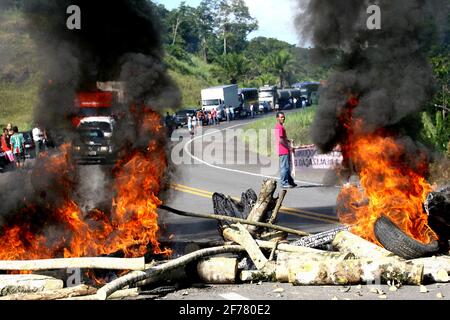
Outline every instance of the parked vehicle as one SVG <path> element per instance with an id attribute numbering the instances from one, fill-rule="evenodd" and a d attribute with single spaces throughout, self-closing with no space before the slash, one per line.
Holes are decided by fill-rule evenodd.
<path id="1" fill-rule="evenodd" d="M 295 88 L 292 88 L 288 89 L 290 93 L 290 102 L 292 103 L 292 107 L 295 108 L 303 107 L 302 106 L 302 99 L 301 90 Z"/>
<path id="2" fill-rule="evenodd" d="M 75 159 L 79 162 L 99 162 L 103 163 L 108 162 L 114 159 L 113 148 L 110 141 L 105 136 L 102 130 L 95 128 L 78 128 L 77 130 L 78 136 L 75 142 L 73 147 L 74 155 Z"/>
<path id="3" fill-rule="evenodd" d="M 267 103 L 270 109 L 270 110 L 274 110 L 277 103 L 277 87 L 275 86 L 264 86 L 259 88 L 258 98 L 260 106 L 265 104 L 263 103 Z"/>
<path id="4" fill-rule="evenodd" d="M 35 151 L 35 145 L 32 137 L 32 133 L 27 131 L 28 132 L 21 132 L 22 136 L 23 134 L 24 139 L 25 157 L 28 159 L 32 158 L 36 156 Z"/>
<path id="5" fill-rule="evenodd" d="M 291 101 L 291 93 L 289 89 L 280 89 L 278 90 L 277 91 L 277 100 L 278 110 L 285 110 L 293 108 Z"/>
<path id="6" fill-rule="evenodd" d="M 238 90 L 238 92 L 240 105 L 242 108 L 241 110 L 242 116 L 246 116 L 250 115 L 251 110 L 250 107 L 252 104 L 254 107 L 254 112 L 258 111 L 259 100 L 258 89 L 254 88 L 242 88 Z"/>
<path id="7" fill-rule="evenodd" d="M 109 116 L 104 117 L 94 116 L 95 117 L 90 117 L 82 118 L 78 127 L 81 129 L 95 128 L 103 131 L 105 137 L 109 139 L 112 137 L 115 123 L 115 119 Z"/>
<path id="8" fill-rule="evenodd" d="M 301 95 L 306 101 L 307 106 L 308 106 L 312 105 L 313 101 L 312 93 L 315 92 L 318 94 L 319 89 L 322 83 L 318 82 L 303 82 L 299 83 L 296 83 L 292 86 L 301 90 Z"/>
<path id="9" fill-rule="evenodd" d="M 73 114 L 71 119 L 72 123 L 75 128 L 79 125 L 82 119 L 89 117 L 112 117 L 112 107 L 117 101 L 117 92 L 107 92 L 98 90 L 96 91 L 82 92 L 78 92 L 75 99 L 75 105 L 77 112 Z"/>
<path id="10" fill-rule="evenodd" d="M 206 112 L 211 112 L 214 108 L 218 113 L 218 117 L 220 121 L 226 119 L 225 110 L 226 107 L 230 107 L 234 110 L 235 114 L 239 111 L 239 107 L 240 105 L 238 97 L 238 85 L 226 85 L 224 86 L 220 86 L 208 88 L 201 91 L 202 107 Z"/>
<path id="11" fill-rule="evenodd" d="M 267 113 L 272 110 L 268 102 L 264 101 L 259 104 L 259 112 L 262 112 Z"/>
<path id="12" fill-rule="evenodd" d="M 187 118 L 195 115 L 197 111 L 196 112 L 196 108 L 190 108 L 182 110 L 181 110 L 175 113 L 175 119 L 176 127 L 177 129 L 186 125 L 187 125 Z"/>

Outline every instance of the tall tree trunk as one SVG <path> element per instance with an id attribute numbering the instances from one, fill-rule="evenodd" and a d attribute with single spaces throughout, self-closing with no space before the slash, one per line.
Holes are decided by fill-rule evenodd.
<path id="1" fill-rule="evenodd" d="M 207 44 L 206 36 L 203 36 L 203 58 L 205 62 L 208 62 Z"/>
<path id="2" fill-rule="evenodd" d="M 226 55 L 227 55 L 227 42 L 226 29 L 224 29 L 224 50 L 223 54 Z"/>
<path id="3" fill-rule="evenodd" d="M 173 29 L 173 38 L 172 45 L 175 45 L 176 41 L 177 33 L 178 33 L 178 29 L 181 23 L 181 19 L 179 18 L 178 17 L 175 25 Z"/>

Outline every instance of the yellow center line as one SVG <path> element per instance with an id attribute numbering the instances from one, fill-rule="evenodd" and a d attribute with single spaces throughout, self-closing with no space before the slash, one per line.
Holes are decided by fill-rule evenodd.
<path id="1" fill-rule="evenodd" d="M 282 207 L 279 212 L 289 215 L 310 219 L 324 222 L 333 223 L 338 223 L 337 219 L 322 214 L 304 211 L 297 209 Z M 171 188 L 178 191 L 191 194 L 210 199 L 214 193 L 208 191 L 196 188 L 186 186 L 178 184 L 171 184 Z M 241 199 L 233 196 L 232 198 L 238 201 Z"/>

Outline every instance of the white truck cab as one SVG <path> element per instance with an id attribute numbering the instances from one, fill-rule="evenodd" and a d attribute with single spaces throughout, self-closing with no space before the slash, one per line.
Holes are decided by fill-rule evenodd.
<path id="1" fill-rule="evenodd" d="M 115 122 L 114 118 L 109 116 L 93 116 L 95 117 L 90 117 L 82 118 L 78 127 L 83 128 L 91 128 L 100 129 L 104 134 L 105 138 L 111 138 L 114 130 Z"/>
<path id="2" fill-rule="evenodd" d="M 225 115 L 224 108 L 230 107 L 233 109 L 239 107 L 238 90 L 238 85 L 226 85 L 224 86 L 220 86 L 208 88 L 201 91 L 202 107 L 206 112 L 211 112 L 214 108 L 218 112 L 220 119 Z"/>

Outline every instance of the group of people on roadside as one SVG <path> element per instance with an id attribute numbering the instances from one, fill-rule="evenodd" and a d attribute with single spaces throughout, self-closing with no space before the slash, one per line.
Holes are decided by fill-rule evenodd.
<path id="1" fill-rule="evenodd" d="M 23 168 L 25 161 L 25 145 L 23 133 L 19 133 L 19 130 L 17 126 L 14 126 L 9 122 L 6 127 L 2 129 L 1 141 L 0 142 L 1 151 L 5 159 L 4 163 L 9 164 L 13 164 L 17 168 Z"/>
<path id="2" fill-rule="evenodd" d="M 207 126 L 216 126 L 220 125 L 220 120 L 219 111 L 214 108 L 210 111 L 206 111 L 203 107 L 203 109 L 197 111 L 195 115 L 187 117 L 187 128 L 191 135 L 191 137 L 193 137 L 195 133 L 195 129 L 200 127 Z"/>
<path id="3" fill-rule="evenodd" d="M 25 146 L 25 139 L 24 134 L 20 132 L 18 127 L 8 123 L 7 126 L 2 129 L 2 134 L 0 140 L 0 152 L 3 158 L 0 164 L 0 170 L 3 171 L 4 167 L 12 164 L 14 167 L 19 169 L 24 167 L 27 156 L 27 150 Z M 45 148 L 46 137 L 45 130 L 42 129 L 37 125 L 32 131 L 31 133 L 35 148 L 36 158 Z"/>

